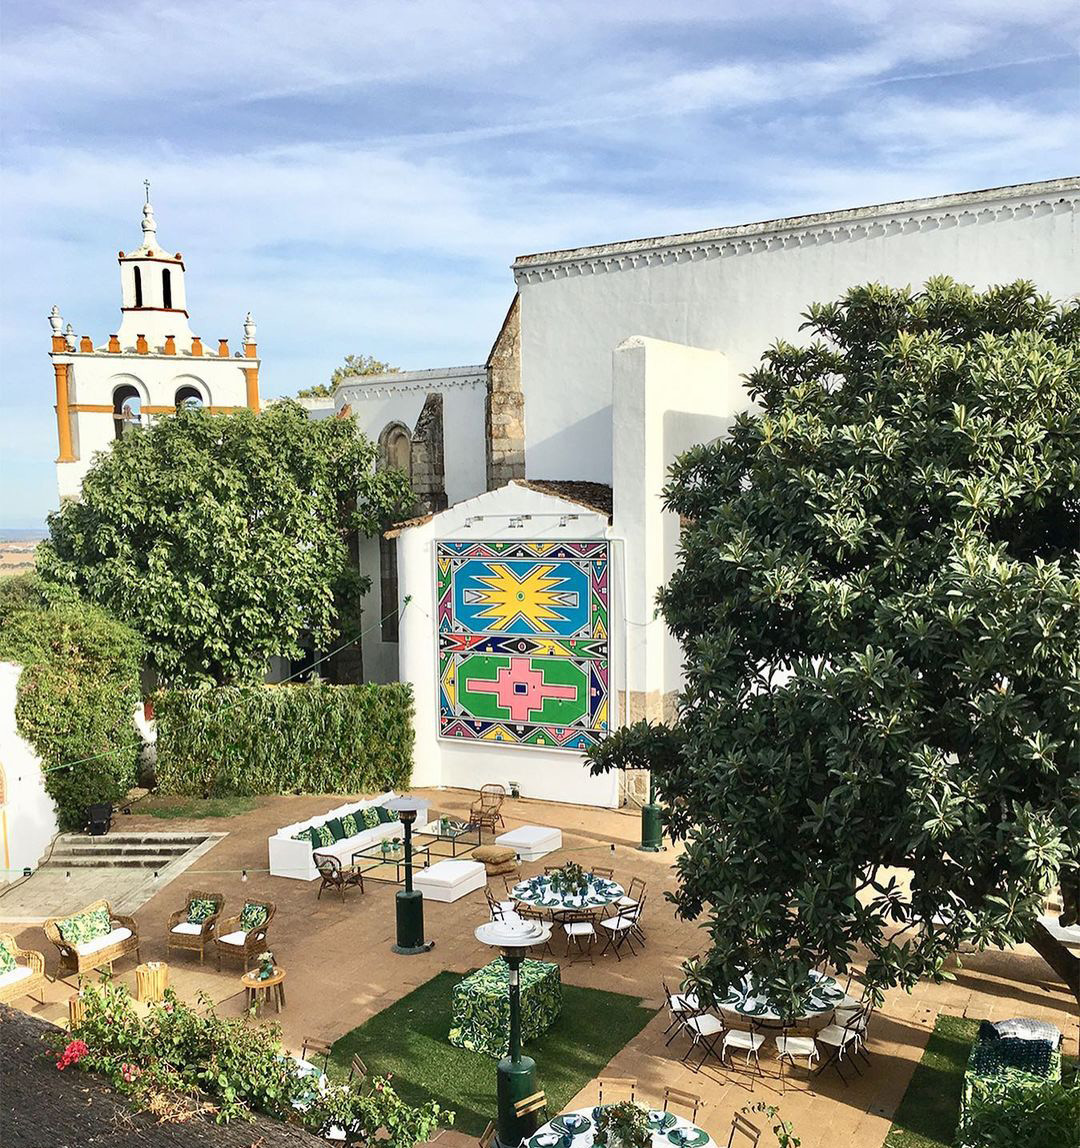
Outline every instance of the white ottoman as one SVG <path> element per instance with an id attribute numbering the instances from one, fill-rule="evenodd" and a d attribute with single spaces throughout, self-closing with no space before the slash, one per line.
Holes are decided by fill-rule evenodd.
<path id="1" fill-rule="evenodd" d="M 498 836 L 495 840 L 497 844 L 513 848 L 522 861 L 537 860 L 562 847 L 562 835 L 560 829 L 527 825 Z"/>
<path id="2" fill-rule="evenodd" d="M 426 899 L 443 902 L 452 902 L 486 886 L 487 878 L 485 866 L 479 862 L 460 859 L 445 859 L 414 873 L 414 888 L 421 891 Z"/>

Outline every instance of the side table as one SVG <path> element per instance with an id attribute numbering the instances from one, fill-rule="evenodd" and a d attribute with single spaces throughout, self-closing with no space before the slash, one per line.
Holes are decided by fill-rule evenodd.
<path id="1" fill-rule="evenodd" d="M 152 961 L 137 966 L 135 971 L 136 975 L 136 1000 L 143 1002 L 156 1002 L 163 999 L 165 990 L 169 987 L 169 969 L 167 963 L 159 961 Z"/>
<path id="2" fill-rule="evenodd" d="M 246 991 L 247 1008 L 257 1011 L 260 1002 L 259 993 L 263 993 L 263 1000 L 267 1003 L 273 998 L 278 1013 L 286 1004 L 284 989 L 285 969 L 275 965 L 273 975 L 266 979 L 261 979 L 257 969 L 246 972 L 241 976 L 241 981 Z"/>

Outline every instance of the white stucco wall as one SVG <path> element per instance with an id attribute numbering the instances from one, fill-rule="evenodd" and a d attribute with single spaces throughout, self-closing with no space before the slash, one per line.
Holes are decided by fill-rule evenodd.
<path id="1" fill-rule="evenodd" d="M 75 497 L 96 453 L 109 449 L 115 438 L 115 423 L 112 415 L 114 390 L 121 386 L 130 385 L 138 388 L 144 406 L 174 409 L 176 393 L 183 386 L 195 386 L 201 393 L 207 407 L 243 407 L 247 400 L 245 369 L 258 368 L 260 360 L 239 356 L 224 358 L 208 354 L 202 356 L 110 353 L 103 346 L 93 352 L 52 355 L 53 362 L 68 363 L 68 395 L 71 406 L 108 408 L 76 411 L 72 417 L 73 448 L 77 461 L 56 464 L 60 497 Z M 149 424 L 154 416 L 143 414 L 143 425 Z"/>
<path id="2" fill-rule="evenodd" d="M 23 667 L 9 662 L 0 662 L 0 770 L 3 776 L 3 800 L 0 807 L 0 884 L 18 879 L 24 867 L 35 869 L 58 829 L 54 802 L 46 791 L 40 762 L 31 745 L 18 733 L 15 715 L 18 682 Z"/>
<path id="3" fill-rule="evenodd" d="M 485 408 L 486 374 L 484 366 L 466 366 L 360 377 L 335 389 L 334 402 L 338 412 L 348 404 L 361 430 L 375 442 L 389 425 L 401 422 L 412 434 L 429 393 L 440 392 L 443 398 L 445 488 L 449 505 L 483 492 L 486 485 Z"/>
<path id="4" fill-rule="evenodd" d="M 521 302 L 521 370 L 526 409 L 526 474 L 537 477 L 612 481 L 611 350 L 626 338 L 638 335 L 724 352 L 736 375 L 751 369 L 774 339 L 805 340 L 798 330 L 808 303 L 835 298 L 852 285 L 873 281 L 915 286 L 942 272 L 980 288 L 1024 277 L 1059 299 L 1080 291 L 1080 256 L 1076 210 L 1080 180 L 1074 179 L 774 222 L 523 258 L 514 265 Z"/>
<path id="5" fill-rule="evenodd" d="M 573 751 L 515 747 L 500 743 L 467 743 L 438 737 L 438 679 L 434 556 L 436 541 L 452 539 L 599 539 L 611 537 L 605 515 L 586 510 L 579 504 L 512 484 L 465 501 L 398 535 L 399 587 L 403 609 L 400 625 L 400 678 L 414 685 L 416 735 L 414 785 L 477 788 L 487 782 L 520 782 L 522 795 L 566 802 L 614 807 L 618 800 L 618 777 L 613 774 L 597 778 L 589 777 L 582 755 Z M 611 651 L 611 693 L 622 688 L 622 650 L 617 635 L 623 611 L 620 547 L 612 546 L 610 580 Z M 533 514 L 523 528 L 510 528 L 511 515 Z M 577 518 L 560 527 L 561 516 L 575 514 Z M 483 517 L 466 528 L 467 518 Z"/>
<path id="6" fill-rule="evenodd" d="M 611 355 L 613 441 L 614 445 L 613 532 L 626 541 L 626 678 L 629 689 L 650 697 L 649 717 L 662 718 L 662 695 L 678 689 L 682 684 L 680 647 L 656 613 L 656 595 L 675 569 L 679 539 L 678 516 L 663 509 L 662 494 L 670 463 L 691 445 L 716 439 L 728 429 L 735 414 L 745 407 L 745 392 L 724 354 L 636 336 L 622 342 Z"/>

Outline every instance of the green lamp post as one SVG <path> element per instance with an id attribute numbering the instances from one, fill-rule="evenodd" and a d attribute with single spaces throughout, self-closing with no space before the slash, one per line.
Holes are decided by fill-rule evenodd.
<path id="1" fill-rule="evenodd" d="M 639 847 L 640 851 L 655 852 L 662 851 L 664 847 L 660 805 L 655 801 L 655 790 L 652 773 L 650 770 L 649 783 L 649 801 L 641 808 L 641 843 Z"/>
<path id="2" fill-rule="evenodd" d="M 411 831 L 418 811 L 424 807 L 424 803 L 408 797 L 400 797 L 386 803 L 386 808 L 398 812 L 404 835 L 404 857 L 405 875 L 404 888 L 396 893 L 396 941 L 391 950 L 399 955 L 414 955 L 429 951 L 434 946 L 434 942 L 425 942 L 424 934 L 423 893 L 413 888 L 412 848 Z"/>
<path id="3" fill-rule="evenodd" d="M 536 1065 L 533 1058 L 521 1054 L 521 1034 L 519 973 L 528 948 L 545 943 L 551 937 L 551 926 L 535 920 L 514 921 L 491 921 L 476 928 L 475 937 L 483 943 L 501 949 L 509 970 L 510 1033 L 508 1055 L 500 1060 L 497 1067 L 497 1107 L 498 1111 L 496 1141 L 498 1148 L 516 1148 L 537 1130 L 539 1119 L 537 1111 L 518 1117 L 514 1105 L 537 1091 Z"/>

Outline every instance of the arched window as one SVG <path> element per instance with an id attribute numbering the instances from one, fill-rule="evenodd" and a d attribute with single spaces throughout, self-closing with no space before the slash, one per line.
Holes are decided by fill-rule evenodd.
<path id="1" fill-rule="evenodd" d="M 171 274 L 170 269 L 163 269 L 162 274 L 162 285 L 163 307 L 167 309 L 172 309 Z"/>
<path id="2" fill-rule="evenodd" d="M 195 409 L 203 407 L 204 403 L 202 394 L 196 387 L 189 385 L 178 387 L 175 398 L 175 408 Z"/>
<path id="3" fill-rule="evenodd" d="M 380 436 L 380 465 L 384 468 L 394 468 L 403 471 L 411 483 L 411 436 L 408 430 L 402 423 L 392 423 L 385 428 Z"/>
<path id="4" fill-rule="evenodd" d="M 123 385 L 116 388 L 113 393 L 113 413 L 115 438 L 119 439 L 126 431 L 141 425 L 141 395 L 136 387 L 129 385 Z"/>
<path id="5" fill-rule="evenodd" d="M 135 307 L 142 307 L 143 303 L 141 270 L 137 265 L 134 269 Z"/>

